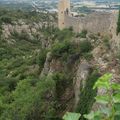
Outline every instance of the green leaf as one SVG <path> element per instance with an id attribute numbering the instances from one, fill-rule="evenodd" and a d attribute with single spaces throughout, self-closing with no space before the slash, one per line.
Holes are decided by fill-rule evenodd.
<path id="1" fill-rule="evenodd" d="M 113 97 L 114 104 L 115 103 L 120 103 L 120 94 L 118 93 L 119 94 L 115 94 Z"/>
<path id="2" fill-rule="evenodd" d="M 94 118 L 95 114 L 92 110 L 92 112 L 86 115 L 84 115 L 85 118 L 89 120 L 95 119 Z"/>
<path id="3" fill-rule="evenodd" d="M 100 111 L 102 114 L 107 115 L 108 118 L 110 116 L 112 111 L 111 110 L 111 109 L 106 107 L 102 107 Z"/>
<path id="4" fill-rule="evenodd" d="M 67 112 L 63 117 L 64 120 L 79 120 L 79 119 L 81 115 L 80 113 L 75 113 Z"/>
<path id="5" fill-rule="evenodd" d="M 101 95 L 103 96 L 98 96 L 95 98 L 98 103 L 104 104 L 108 104 L 110 99 L 111 98 L 107 95 Z"/>
<path id="6" fill-rule="evenodd" d="M 120 90 L 120 84 L 114 83 L 112 85 L 112 89 L 115 90 Z"/>
<path id="7" fill-rule="evenodd" d="M 115 109 L 115 113 L 116 115 L 120 115 L 120 103 L 118 103 L 114 105 Z"/>
<path id="8" fill-rule="evenodd" d="M 110 82 L 109 82 L 112 77 L 112 74 L 108 73 L 99 78 L 97 82 L 95 84 L 93 88 L 93 89 L 100 88 L 110 89 Z"/>
<path id="9" fill-rule="evenodd" d="M 97 118 L 95 117 L 100 116 L 100 112 L 99 111 L 95 112 L 92 111 L 91 113 L 83 115 L 85 116 L 83 117 L 89 120 L 94 120 L 94 118 Z M 98 117 L 98 119 L 99 119 L 99 118 Z"/>

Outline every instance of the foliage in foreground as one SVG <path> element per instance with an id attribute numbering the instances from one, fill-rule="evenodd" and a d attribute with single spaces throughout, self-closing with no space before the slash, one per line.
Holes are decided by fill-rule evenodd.
<path id="1" fill-rule="evenodd" d="M 26 120 L 35 119 L 33 120 L 43 119 L 43 118 L 47 120 L 48 115 L 50 119 L 51 116 L 54 116 L 54 109 L 53 107 L 54 103 L 54 99 L 55 83 L 50 77 L 39 80 L 37 83 L 31 79 L 26 79 L 19 82 L 15 91 L 12 92 L 11 97 L 13 101 L 13 102 L 8 105 L 7 106 L 6 110 L 1 114 L 0 119 L 1 120 L 8 120 L 6 119 L 13 120 Z M 2 101 L 2 98 L 0 102 L 3 106 L 4 102 L 4 98 Z M 46 97 L 47 95 L 47 99 Z"/>
<path id="2" fill-rule="evenodd" d="M 120 118 L 120 85 L 115 83 L 111 83 L 112 74 L 107 74 L 103 75 L 103 76 L 99 78 L 94 87 L 94 89 L 96 88 L 105 90 L 105 94 L 103 95 L 99 95 L 94 99 L 96 99 L 96 103 L 100 104 L 101 106 L 96 112 L 92 111 L 88 114 L 84 115 L 85 118 L 89 120 L 119 120 Z M 64 120 L 68 120 L 68 118 L 69 118 L 71 114 L 66 113 L 68 114 L 64 116 L 68 116 L 67 117 L 63 117 Z M 76 116 L 76 112 L 75 115 L 73 112 L 72 116 Z M 79 118 L 78 118 L 74 120 L 79 120 Z M 80 115 L 79 113 L 78 115 Z"/>
<path id="3" fill-rule="evenodd" d="M 86 81 L 86 83 L 83 88 L 80 89 L 80 99 L 76 109 L 76 112 L 81 114 L 81 120 L 84 120 L 83 116 L 84 114 L 88 114 L 90 112 L 94 102 L 95 102 L 95 99 L 94 98 L 97 94 L 97 90 L 95 89 L 93 89 L 93 87 L 100 75 L 99 74 L 97 70 L 91 70 L 91 73 L 88 77 Z"/>

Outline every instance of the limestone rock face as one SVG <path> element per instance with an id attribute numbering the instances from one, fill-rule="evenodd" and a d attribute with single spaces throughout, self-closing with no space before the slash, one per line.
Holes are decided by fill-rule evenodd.
<path id="1" fill-rule="evenodd" d="M 47 54 L 45 63 L 42 71 L 40 75 L 40 77 L 47 76 L 50 74 L 51 74 L 58 71 L 62 71 L 63 69 L 62 65 L 60 61 L 56 59 L 52 59 L 51 53 L 49 51 Z"/>
<path id="2" fill-rule="evenodd" d="M 80 93 L 80 89 L 84 88 L 84 87 L 86 83 L 86 81 L 85 81 L 89 75 L 90 69 L 91 68 L 88 62 L 86 61 L 82 61 L 84 62 L 81 62 L 78 66 L 76 74 L 74 80 L 74 85 L 75 99 L 75 104 L 74 108 L 76 108 L 79 101 L 79 100 L 80 96 L 79 98 Z"/>
<path id="3" fill-rule="evenodd" d="M 51 57 L 51 53 L 47 53 L 46 60 L 42 71 L 40 75 L 40 77 L 42 77 L 48 74 L 48 73 L 50 69 L 50 62 L 52 61 Z"/>
<path id="4" fill-rule="evenodd" d="M 4 24 L 2 25 L 3 31 L 3 35 L 5 38 L 9 38 L 12 33 L 16 32 L 20 34 L 23 32 L 27 32 L 26 33 L 30 35 L 28 36 L 32 36 L 32 33 L 36 33 L 39 28 L 41 28 L 42 25 L 39 25 L 43 23 L 40 23 L 36 24 L 38 25 L 34 24 L 28 24 L 23 21 L 19 22 L 21 23 L 17 22 L 14 24 Z"/>

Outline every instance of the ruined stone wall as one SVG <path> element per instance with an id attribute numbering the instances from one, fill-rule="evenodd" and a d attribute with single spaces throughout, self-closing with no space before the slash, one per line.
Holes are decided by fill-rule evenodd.
<path id="1" fill-rule="evenodd" d="M 110 32 L 110 31 L 109 27 L 110 29 L 111 19 L 111 15 L 113 14 L 109 13 L 102 13 L 98 12 L 100 13 L 93 13 L 84 17 L 74 17 L 65 15 L 65 27 L 68 28 L 71 26 L 72 26 L 75 32 L 79 32 L 85 29 L 86 30 L 90 32 L 97 33 L 106 33 Z"/>
<path id="2" fill-rule="evenodd" d="M 111 23 L 110 28 L 112 36 L 111 43 L 114 50 L 115 46 L 117 49 L 120 49 L 120 34 L 118 35 L 116 35 L 117 24 L 118 18 L 118 12 L 114 12 L 112 16 L 111 17 Z"/>
<path id="3" fill-rule="evenodd" d="M 82 31 L 82 25 L 80 25 L 81 23 L 80 24 L 80 19 L 76 18 L 77 17 L 67 16 L 66 14 L 65 19 L 65 28 L 73 27 L 73 30 L 76 32 L 80 32 L 81 29 Z"/>
<path id="4" fill-rule="evenodd" d="M 114 11 L 110 13 L 104 12 L 96 12 L 91 14 L 84 17 L 75 17 L 65 14 L 65 28 L 73 27 L 73 30 L 76 32 L 81 32 L 83 30 L 87 30 L 89 32 L 93 33 L 98 34 L 98 33 L 102 35 L 110 35 L 111 37 L 111 44 L 113 47 L 113 48 L 117 47 L 120 48 L 120 35 L 117 36 L 116 33 L 117 24 L 118 16 L 118 11 Z"/>

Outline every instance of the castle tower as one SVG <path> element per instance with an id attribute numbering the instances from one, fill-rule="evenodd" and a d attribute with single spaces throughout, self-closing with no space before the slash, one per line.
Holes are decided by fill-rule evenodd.
<path id="1" fill-rule="evenodd" d="M 70 0 L 59 0 L 58 11 L 58 26 L 60 30 L 64 29 L 65 27 L 65 15 L 69 14 L 68 15 L 70 14 Z"/>

